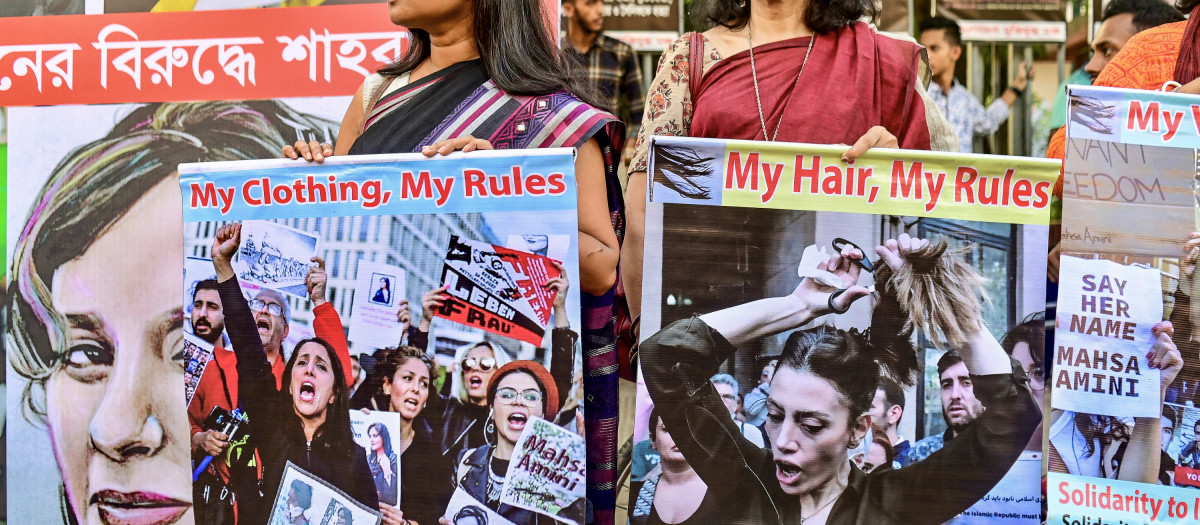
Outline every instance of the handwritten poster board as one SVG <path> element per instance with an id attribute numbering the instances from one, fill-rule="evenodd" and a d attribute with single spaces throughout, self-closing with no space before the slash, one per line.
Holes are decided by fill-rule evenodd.
<path id="1" fill-rule="evenodd" d="M 1179 255 L 1179 244 L 1195 227 L 1195 192 L 1193 188 L 1197 173 L 1196 154 L 1190 149 L 1132 144 L 1086 138 L 1068 140 L 1063 185 L 1064 211 L 1062 250 L 1069 252 L 1096 252 L 1175 257 Z M 1153 228 L 1129 228 L 1130 217 L 1155 217 Z"/>
<path id="2" fill-rule="evenodd" d="M 500 502 L 549 516 L 558 520 L 579 525 L 583 523 L 584 513 L 586 448 L 583 437 L 535 416 L 524 430 L 511 459 L 504 489 L 500 497 Z"/>
<path id="3" fill-rule="evenodd" d="M 1056 408 L 1109 415 L 1155 417 L 1160 411 L 1159 371 L 1148 366 L 1146 355 L 1155 341 L 1151 329 L 1162 317 L 1161 281 L 1157 270 L 1123 265 L 1105 260 L 1089 260 L 1064 255 L 1060 271 L 1059 326 L 1056 331 L 1053 372 L 1054 403 Z"/>

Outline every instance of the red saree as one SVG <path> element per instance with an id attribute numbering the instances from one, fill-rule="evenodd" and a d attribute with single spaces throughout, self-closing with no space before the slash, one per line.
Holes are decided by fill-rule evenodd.
<path id="1" fill-rule="evenodd" d="M 819 35 L 798 84 L 796 80 L 811 38 L 807 37 L 786 40 L 754 47 L 754 53 L 759 89 L 768 135 L 774 134 L 778 124 L 778 141 L 824 144 L 853 144 L 873 126 L 881 125 L 898 138 L 899 147 L 907 149 L 930 149 L 930 136 L 923 102 L 915 87 L 921 48 L 916 44 L 880 35 L 863 22 L 856 22 L 833 33 Z M 689 135 L 695 137 L 765 140 L 755 101 L 749 50 L 718 61 L 693 88 L 694 113 Z"/>

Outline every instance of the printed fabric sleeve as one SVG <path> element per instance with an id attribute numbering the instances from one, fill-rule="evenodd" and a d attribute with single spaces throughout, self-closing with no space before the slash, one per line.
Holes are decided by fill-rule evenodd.
<path id="1" fill-rule="evenodd" d="M 632 159 L 629 168 L 630 173 L 647 171 L 649 138 L 655 135 L 678 136 L 688 136 L 692 114 L 692 105 L 689 80 L 689 36 L 685 34 L 665 50 L 659 61 L 657 72 L 646 95 L 645 108 Z"/>
<path id="2" fill-rule="evenodd" d="M 940 449 L 923 460 L 898 470 L 886 470 L 867 477 L 868 492 L 883 500 L 877 503 L 882 508 L 890 510 L 889 514 L 896 523 L 942 523 L 954 517 L 985 496 L 1006 473 L 1020 456 L 1030 436 L 1041 421 L 1041 416 L 1026 386 L 1026 377 L 1019 363 L 1013 360 L 1013 373 L 978 376 L 972 375 L 974 393 L 986 409 L 984 413 Z M 913 505 L 912 501 L 921 501 L 922 505 Z"/>
<path id="3" fill-rule="evenodd" d="M 972 112 L 973 120 L 972 124 L 976 135 L 986 135 L 991 134 L 997 131 L 1002 123 L 1008 118 L 1010 109 L 1008 105 L 1002 98 L 998 97 L 985 109 L 972 97 L 973 107 Z"/>
<path id="4" fill-rule="evenodd" d="M 313 323 L 315 336 L 330 344 L 334 349 L 341 364 L 348 385 L 353 385 L 355 380 L 350 364 L 350 356 L 348 344 L 340 317 L 332 303 L 326 302 L 313 309 L 314 317 Z"/>
<path id="5" fill-rule="evenodd" d="M 635 142 L 639 134 L 644 114 L 644 95 L 642 83 L 642 77 L 636 54 L 631 47 L 625 46 L 625 51 L 623 59 L 623 84 L 621 88 L 627 102 L 630 120 L 627 132 L 627 139 Z"/>
<path id="6" fill-rule="evenodd" d="M 640 361 L 650 395 L 665 426 L 675 438 L 677 447 L 715 496 L 722 499 L 735 494 L 749 468 L 766 463 L 769 452 L 756 446 L 742 435 L 709 378 L 719 371 L 719 366 L 737 351 L 722 335 L 696 316 L 673 323 L 641 344 Z"/>
<path id="7" fill-rule="evenodd" d="M 225 315 L 226 330 L 237 357 L 239 403 L 247 413 L 251 421 L 270 420 L 271 405 L 278 392 L 276 388 L 276 380 L 272 372 L 272 368 L 261 342 L 253 315 L 243 294 L 236 276 L 217 284 Z"/>

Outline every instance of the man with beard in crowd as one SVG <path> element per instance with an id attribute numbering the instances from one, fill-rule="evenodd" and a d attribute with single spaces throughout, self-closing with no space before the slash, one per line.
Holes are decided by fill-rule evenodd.
<path id="1" fill-rule="evenodd" d="M 939 450 L 978 417 L 984 411 L 982 406 L 973 393 L 973 381 L 967 368 L 961 357 L 955 351 L 949 351 L 940 358 L 937 364 L 941 386 L 942 415 L 947 424 L 947 428 L 944 433 L 927 437 L 915 443 L 898 461 L 901 466 L 907 466 L 922 460 Z"/>
<path id="2" fill-rule="evenodd" d="M 213 357 L 205 369 L 188 410 L 193 458 L 197 462 L 206 456 L 217 456 L 209 465 L 207 472 L 218 477 L 222 483 L 235 488 L 238 480 L 255 472 L 250 466 L 253 454 L 240 450 L 249 438 L 245 432 L 237 443 L 230 443 L 228 436 L 218 431 L 204 429 L 204 422 L 216 406 L 232 413 L 239 406 L 237 362 L 235 351 L 223 347 L 224 314 L 215 279 L 197 282 L 192 309 L 192 324 L 195 335 L 215 345 Z M 281 293 L 263 288 L 249 304 L 276 381 L 276 388 L 280 388 L 286 360 L 283 355 L 283 343 L 289 332 L 289 306 Z M 313 327 L 316 335 L 333 345 L 343 363 L 350 363 L 348 347 L 340 317 L 326 297 L 327 276 L 322 258 L 313 258 L 317 265 L 310 270 L 306 278 L 309 296 L 313 303 Z M 205 505 L 218 505 L 217 497 L 229 498 L 228 492 L 220 490 L 205 490 L 205 483 L 195 483 L 194 502 L 201 516 Z M 351 366 L 344 366 L 347 384 L 354 383 Z M 245 472 L 235 476 L 234 469 Z"/>

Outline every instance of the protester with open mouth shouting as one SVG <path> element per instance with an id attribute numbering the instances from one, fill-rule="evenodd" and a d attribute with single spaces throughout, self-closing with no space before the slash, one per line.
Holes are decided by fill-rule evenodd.
<path id="1" fill-rule="evenodd" d="M 472 347 L 462 347 L 457 350 L 451 370 L 449 399 L 444 400 L 442 416 L 437 420 L 442 452 L 452 458 L 463 450 L 484 444 L 483 428 L 488 416 L 488 407 L 486 397 L 486 386 L 497 369 L 511 361 L 509 354 L 499 345 L 484 341 Z M 415 330 L 409 332 L 409 340 L 411 345 L 423 350 L 427 350 L 429 333 L 435 309 L 449 296 L 444 286 L 428 291 L 422 298 L 422 317 Z"/>
<path id="2" fill-rule="evenodd" d="M 468 494 L 517 525 L 546 524 L 558 523 L 552 519 L 527 510 L 500 504 L 499 500 L 504 484 L 509 462 L 521 433 L 532 416 L 554 421 L 561 408 L 559 392 L 569 392 L 574 362 L 574 347 L 578 337 L 569 328 L 566 307 L 569 285 L 566 272 L 559 265 L 560 276 L 547 282 L 545 286 L 556 291 L 553 316 L 555 325 L 552 334 L 552 352 L 549 371 L 537 362 L 525 360 L 513 361 L 501 367 L 492 374 L 485 391 L 487 405 L 491 410 L 484 428 L 486 444 L 463 452 L 458 457 L 457 467 L 453 476 L 455 486 L 463 488 Z M 450 517 L 444 515 L 438 523 L 451 524 Z"/>
<path id="3" fill-rule="evenodd" d="M 384 525 L 414 524 L 427 525 L 435 524 L 450 500 L 450 479 L 453 457 L 444 457 L 435 433 L 424 412 L 430 395 L 432 380 L 435 375 L 435 364 L 425 351 L 409 346 L 402 346 L 385 352 L 375 369 L 383 378 L 383 390 L 389 399 L 389 410 L 400 414 L 401 424 L 400 431 L 401 439 L 399 488 L 400 506 L 396 509 L 387 504 L 381 504 Z"/>
<path id="4" fill-rule="evenodd" d="M 249 416 L 252 425 L 251 442 L 259 452 L 263 471 L 261 501 L 240 502 L 240 513 L 245 513 L 247 523 L 265 523 L 288 461 L 343 491 L 356 500 L 372 508 L 378 508 L 378 497 L 367 460 L 353 441 L 349 417 L 348 387 L 345 370 L 348 365 L 329 342 L 319 338 L 306 339 L 298 343 L 284 369 L 282 387 L 278 389 L 251 310 L 242 292 L 230 262 L 241 241 L 241 223 L 223 225 L 218 231 L 212 245 L 212 257 L 221 298 L 226 311 L 226 326 L 237 356 L 238 385 L 242 407 Z"/>
<path id="5" fill-rule="evenodd" d="M 443 412 L 439 418 L 442 453 L 453 458 L 463 451 L 486 444 L 484 427 L 488 418 L 490 405 L 487 401 L 487 386 L 497 370 L 511 361 L 508 353 L 498 345 L 485 341 L 471 347 L 462 347 L 456 353 L 451 378 L 451 397 L 443 403 Z M 564 309 L 569 285 L 564 267 L 552 261 L 560 273 L 560 277 L 549 282 L 546 286 L 559 288 L 554 307 L 555 329 L 552 336 L 553 352 L 572 351 L 579 336 L 569 330 Z M 410 344 L 422 350 L 427 349 L 430 327 L 435 311 L 449 295 L 444 286 L 427 292 L 422 298 L 422 317 L 415 330 L 410 332 Z M 569 392 L 569 371 L 565 377 L 554 376 L 562 392 Z"/>
<path id="6" fill-rule="evenodd" d="M 807 276 L 790 295 L 759 300 L 673 323 L 642 343 L 642 368 L 651 397 L 681 452 L 720 503 L 711 523 L 846 524 L 940 524 L 962 512 L 988 493 L 1020 455 L 1040 417 L 1025 384 L 1024 371 L 1011 360 L 983 323 L 980 302 L 983 282 L 977 272 L 944 245 L 902 235 L 875 249 L 882 259 L 869 266 L 862 253 L 850 245 L 817 266 L 820 276 Z M 975 393 L 987 410 L 950 443 L 921 463 L 900 470 L 882 469 L 866 475 L 848 460 L 846 450 L 856 448 L 871 426 L 870 408 L 882 375 L 911 385 L 918 363 L 910 338 L 917 326 L 932 340 L 956 349 L 972 374 Z M 744 344 L 803 326 L 821 315 L 847 312 L 852 302 L 871 293 L 858 283 L 860 267 L 874 266 L 878 295 L 868 333 L 823 325 L 795 331 L 787 338 L 770 388 L 766 429 L 772 449 L 762 450 L 742 436 L 708 378 Z"/>

